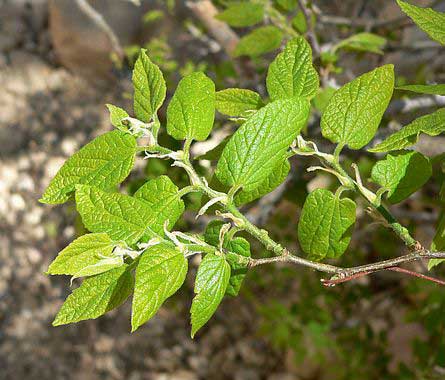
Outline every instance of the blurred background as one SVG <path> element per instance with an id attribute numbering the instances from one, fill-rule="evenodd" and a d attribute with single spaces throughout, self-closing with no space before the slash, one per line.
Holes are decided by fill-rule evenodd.
<path id="1" fill-rule="evenodd" d="M 150 58 L 162 68 L 171 95 L 180 77 L 195 70 L 204 70 L 215 82 L 218 90 L 229 87 L 251 88 L 265 95 L 265 70 L 277 52 L 276 47 L 230 59 L 239 40 L 250 28 L 233 28 L 213 17 L 228 1 L 218 1 L 40 0 L 0 0 L 0 379 L 64 379 L 189 380 L 200 379 L 275 380 L 330 379 L 445 379 L 445 290 L 436 285 L 391 272 L 380 273 L 330 289 L 320 286 L 320 274 L 296 267 L 268 266 L 249 271 L 238 298 L 226 298 L 210 322 L 194 340 L 190 340 L 189 309 L 193 295 L 194 265 L 184 287 L 144 326 L 130 335 L 130 302 L 97 320 L 54 328 L 50 325 L 58 309 L 70 290 L 68 278 L 45 276 L 44 271 L 59 251 L 85 231 L 72 203 L 52 208 L 36 202 L 65 159 L 94 137 L 111 129 L 104 103 L 112 103 L 131 110 L 131 69 L 140 47 L 147 47 Z M 334 88 L 381 64 L 395 63 L 398 83 L 445 83 L 445 51 L 410 22 L 393 0 L 314 0 L 313 24 L 324 54 L 315 58 L 323 73 L 324 86 Z M 264 200 L 246 206 L 249 217 L 290 248 L 297 248 L 296 225 L 307 192 L 318 187 L 336 187 L 331 178 L 304 171 L 312 162 L 299 157 L 292 162 L 292 173 L 288 181 Z M 438 194 L 444 176 L 439 163 L 445 151 L 444 137 L 422 138 L 416 148 L 433 159 L 434 175 L 424 188 L 392 210 L 426 247 L 432 240 L 441 205 Z M 337 263 L 344 266 L 357 265 L 402 254 L 402 246 L 390 232 L 372 222 L 359 199 L 358 220 L 350 249 Z M 408 122 L 445 104 L 444 98 L 396 93 L 376 139 L 381 139 Z M 305 33 L 308 27 L 295 0 L 273 0 L 266 2 L 280 13 L 264 22 L 277 24 L 286 39 L 290 27 L 294 33 Z M 157 160 L 137 160 L 136 169 L 123 186 L 130 193 L 146 179 L 168 173 L 180 187 L 187 182 L 182 173 Z M 217 145 L 235 126 L 218 114 L 211 142 L 194 146 L 194 154 L 200 154 Z M 333 46 L 360 32 L 372 32 L 382 37 L 375 52 L 345 43 L 342 49 Z M 201 200 L 189 195 L 185 217 L 177 229 L 202 230 L 205 219 L 195 223 L 194 216 Z M 306 133 L 323 147 L 319 127 L 319 116 L 330 90 L 316 98 L 313 117 Z M 358 162 L 363 176 L 368 175 L 376 157 L 365 152 L 344 151 L 351 161 Z M 432 5 L 445 12 L 445 1 L 421 1 L 415 5 Z M 210 161 L 201 161 L 200 171 L 210 172 Z M 256 245 L 253 253 L 258 257 L 268 254 Z M 445 268 L 437 267 L 434 275 L 445 277 Z M 415 263 L 412 268 L 421 271 L 426 263 Z M 165 143 L 175 147 L 167 136 L 161 136 Z M 159 115 L 165 121 L 165 106 Z"/>

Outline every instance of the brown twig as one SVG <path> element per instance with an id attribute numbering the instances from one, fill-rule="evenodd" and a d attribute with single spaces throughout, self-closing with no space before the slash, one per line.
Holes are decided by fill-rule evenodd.
<path id="1" fill-rule="evenodd" d="M 393 267 L 395 268 L 388 268 L 388 270 L 389 270 L 402 273 L 407 274 L 411 276 L 427 280 L 436 283 L 440 285 L 445 286 L 445 281 L 429 276 L 424 275 L 410 270 L 398 267 Z"/>
<path id="2" fill-rule="evenodd" d="M 298 3 L 301 10 L 305 18 L 307 26 L 307 35 L 311 43 L 313 51 L 315 56 L 319 56 L 321 52 L 320 46 L 318 42 L 317 38 L 313 25 L 310 12 L 309 11 L 305 0 L 298 0 Z"/>
<path id="3" fill-rule="evenodd" d="M 85 0 L 75 0 L 77 5 L 82 12 L 96 25 L 105 33 L 110 41 L 111 45 L 119 60 L 123 59 L 125 55 L 124 51 L 120 43 L 118 38 L 112 29 L 101 14 L 95 9 Z"/>

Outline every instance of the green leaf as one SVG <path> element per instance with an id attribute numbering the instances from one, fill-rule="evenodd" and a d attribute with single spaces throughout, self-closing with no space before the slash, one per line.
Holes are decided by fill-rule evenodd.
<path id="1" fill-rule="evenodd" d="M 229 240 L 226 234 L 223 243 L 223 248 L 229 251 L 226 256 L 226 258 L 231 268 L 231 274 L 228 286 L 226 290 L 226 295 L 237 296 L 241 287 L 243 281 L 248 269 L 247 262 L 240 262 L 239 255 L 247 258 L 251 257 L 250 244 L 247 240 L 241 237 L 236 237 Z M 207 225 L 204 237 L 207 243 L 216 247 L 219 247 L 219 234 L 224 222 L 217 220 L 213 220 Z M 236 254 L 231 256 L 230 252 Z"/>
<path id="2" fill-rule="evenodd" d="M 191 323 L 192 327 L 191 336 L 193 338 L 197 331 L 209 320 L 216 310 L 223 298 L 229 283 L 231 271 L 229 264 L 223 256 L 212 254 L 207 254 L 203 259 L 198 269 L 196 278 L 194 291 L 196 295 L 193 300 L 191 308 Z"/>
<path id="3" fill-rule="evenodd" d="M 195 72 L 183 78 L 180 82 L 167 109 L 167 132 L 174 138 L 178 140 L 192 139 L 200 141 L 206 140 L 212 129 L 215 113 L 215 86 L 211 79 L 201 72 Z"/>
<path id="4" fill-rule="evenodd" d="M 321 127 L 323 136 L 333 142 L 341 144 L 347 145 L 352 149 L 359 149 L 368 144 L 375 134 L 391 98 L 393 92 L 394 82 L 394 69 L 393 65 L 385 65 L 370 72 L 364 74 L 346 84 L 334 93 L 327 106 L 321 118 Z"/>
<path id="5" fill-rule="evenodd" d="M 389 202 L 393 204 L 397 203 L 405 199 L 422 187 L 428 180 L 432 174 L 432 168 L 429 159 L 420 153 L 413 151 L 399 151 L 387 155 L 384 160 L 378 161 L 374 166 L 372 170 L 371 177 L 373 181 L 389 191 L 387 195 Z"/>
<path id="6" fill-rule="evenodd" d="M 432 243 L 430 249 L 432 251 L 443 251 L 445 248 L 445 213 L 444 209 L 445 201 L 445 181 L 442 185 L 440 192 L 439 199 L 441 205 L 440 212 L 435 235 Z M 430 270 L 437 265 L 445 261 L 445 259 L 431 259 L 428 263 L 428 270 Z"/>
<path id="7" fill-rule="evenodd" d="M 288 12 L 293 10 L 296 8 L 297 4 L 297 0 L 275 0 L 275 3 L 284 10 Z"/>
<path id="8" fill-rule="evenodd" d="M 356 204 L 349 198 L 340 199 L 339 195 L 335 195 L 326 189 L 317 189 L 308 195 L 305 201 L 298 225 L 298 236 L 300 244 L 303 250 L 311 259 L 318 260 L 325 258 L 336 258 L 342 255 L 348 247 L 356 217 Z"/>
<path id="9" fill-rule="evenodd" d="M 312 99 L 312 103 L 315 108 L 321 113 L 323 113 L 327 106 L 330 100 L 334 94 L 336 90 L 332 87 L 325 87 L 327 88 L 320 89 L 316 96 Z"/>
<path id="10" fill-rule="evenodd" d="M 108 109 L 110 113 L 110 121 L 113 126 L 122 131 L 126 132 L 129 129 L 122 122 L 122 120 L 130 116 L 128 114 L 123 108 L 118 107 L 111 104 L 105 104 Z"/>
<path id="11" fill-rule="evenodd" d="M 116 256 L 109 257 L 100 259 L 95 264 L 89 265 L 81 269 L 77 272 L 71 277 L 71 283 L 75 279 L 83 277 L 87 277 L 92 276 L 106 272 L 114 268 L 120 267 L 120 266 L 124 265 L 124 261 L 122 257 Z"/>
<path id="12" fill-rule="evenodd" d="M 133 167 L 136 150 L 136 142 L 135 138 L 126 133 L 116 130 L 102 135 L 96 138 L 82 148 L 65 162 L 63 166 L 52 180 L 42 196 L 39 202 L 51 204 L 60 204 L 66 202 L 75 188 L 76 184 L 88 184 L 106 190 L 111 190 L 116 185 L 123 181 L 128 175 Z"/>
<path id="13" fill-rule="evenodd" d="M 383 54 L 382 48 L 386 45 L 387 40 L 384 38 L 376 34 L 363 32 L 350 36 L 350 37 L 339 42 L 333 49 L 334 52 L 339 49 L 343 49 L 356 51 L 363 52 L 369 52 L 379 54 Z"/>
<path id="14" fill-rule="evenodd" d="M 292 20 L 292 26 L 297 32 L 301 34 L 305 34 L 307 31 L 307 23 L 306 18 L 303 12 L 301 11 L 302 10 L 298 11 L 294 18 Z"/>
<path id="15" fill-rule="evenodd" d="M 272 100 L 291 98 L 296 96 L 301 97 L 311 98 L 316 94 L 319 87 L 319 80 L 317 72 L 312 64 L 312 51 L 310 46 L 306 40 L 302 37 L 298 37 L 289 41 L 286 45 L 284 49 L 269 66 L 266 82 L 268 92 Z"/>
<path id="16" fill-rule="evenodd" d="M 148 181 L 135 192 L 134 197 L 146 201 L 153 212 L 153 217 L 156 222 L 151 225 L 151 230 L 161 235 L 163 234 L 164 224 L 168 219 L 168 229 L 172 228 L 183 213 L 185 208 L 184 203 L 180 197 L 178 187 L 173 183 L 169 177 L 165 176 L 161 176 L 159 177 Z M 148 239 L 152 236 L 148 235 Z"/>
<path id="17" fill-rule="evenodd" d="M 145 49 L 141 49 L 140 55 L 135 64 L 132 77 L 134 89 L 134 111 L 137 118 L 144 122 L 148 122 L 154 117 L 164 101 L 166 94 L 166 85 L 162 73 L 157 65 L 151 62 L 151 61 L 147 55 Z"/>
<path id="18" fill-rule="evenodd" d="M 82 185 L 77 185 L 75 194 L 77 209 L 81 216 L 84 224 L 87 229 L 92 232 L 104 232 L 108 234 L 113 241 L 124 241 L 130 245 L 136 243 L 144 234 L 151 233 L 151 237 L 155 236 L 150 227 L 156 223 L 156 218 L 149 204 L 143 200 L 119 193 L 107 193 L 93 187 Z"/>
<path id="19" fill-rule="evenodd" d="M 93 233 L 84 235 L 76 239 L 60 252 L 56 258 L 49 267 L 47 273 L 53 275 L 61 274 L 70 275 L 74 275 L 84 268 L 95 264 L 104 258 L 111 257 L 115 244 L 106 233 Z"/>
<path id="20" fill-rule="evenodd" d="M 424 94 L 445 96 L 445 84 L 419 85 L 421 84 L 411 84 L 413 85 L 409 85 L 399 86 L 395 88 L 398 90 L 409 91 Z"/>
<path id="21" fill-rule="evenodd" d="M 279 100 L 269 104 L 261 109 L 246 121 L 234 134 L 225 147 L 217 166 L 216 175 L 223 185 L 242 188 L 246 191 L 251 191 L 257 189 L 287 156 L 287 151 L 307 121 L 309 110 L 309 103 L 306 99 L 296 98 L 292 99 Z"/>
<path id="22" fill-rule="evenodd" d="M 280 185 L 285 180 L 289 173 L 290 169 L 290 165 L 287 159 L 283 162 L 280 162 L 277 166 L 261 184 L 255 189 L 250 191 L 246 191 L 242 190 L 236 193 L 234 200 L 236 206 L 248 203 L 256 199 L 258 199 L 269 193 Z"/>
<path id="23" fill-rule="evenodd" d="M 134 283 L 131 273 L 128 269 L 128 265 L 124 265 L 120 267 L 84 280 L 82 284 L 69 295 L 62 306 L 53 323 L 54 326 L 62 325 L 76 322 L 88 319 L 94 319 L 119 306 L 125 301 L 132 292 Z"/>
<path id="24" fill-rule="evenodd" d="M 144 252 L 140 258 L 136 271 L 135 288 L 132 309 L 132 331 L 134 331 L 140 326 L 154 316 L 166 299 L 173 295 L 182 285 L 185 279 L 188 269 L 188 265 L 187 261 L 182 253 L 170 245 L 163 243 L 149 248 Z"/>
<path id="25" fill-rule="evenodd" d="M 251 3 L 247 2 L 235 2 L 229 3 L 228 7 L 224 11 L 219 13 L 215 16 L 218 20 L 226 22 L 229 25 L 233 27 L 246 27 L 254 25 L 262 21 L 264 16 L 264 9 L 262 4 Z"/>
<path id="26" fill-rule="evenodd" d="M 371 149 L 367 150 L 371 152 L 386 152 L 405 148 L 415 144 L 418 140 L 420 133 L 424 133 L 430 136 L 436 136 L 444 132 L 445 132 L 445 108 L 441 108 L 433 113 L 418 118 L 395 133 L 388 137 L 388 138 Z"/>
<path id="27" fill-rule="evenodd" d="M 408 4 L 409 3 L 399 0 L 397 2 L 404 13 L 410 17 L 417 25 L 421 29 L 425 32 L 434 40 L 438 42 L 443 45 L 445 45 L 445 13 L 438 12 L 430 8 L 423 8 Z"/>
<path id="28" fill-rule="evenodd" d="M 261 108 L 264 104 L 259 94 L 251 90 L 234 88 L 231 88 L 216 92 L 216 109 L 221 113 L 228 116 L 237 117 L 247 117 L 255 111 Z"/>
<path id="29" fill-rule="evenodd" d="M 281 30 L 274 26 L 263 26 L 254 30 L 240 39 L 234 51 L 233 55 L 234 57 L 245 56 L 256 57 L 276 49 L 280 46 L 283 36 L 283 34 Z"/>

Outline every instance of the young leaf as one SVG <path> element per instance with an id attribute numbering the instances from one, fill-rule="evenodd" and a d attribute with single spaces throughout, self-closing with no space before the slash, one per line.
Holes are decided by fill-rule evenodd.
<path id="1" fill-rule="evenodd" d="M 223 244 L 223 248 L 229 251 L 226 256 L 226 258 L 231 268 L 231 274 L 228 286 L 226 290 L 226 295 L 237 296 L 247 271 L 247 263 L 241 263 L 238 256 L 242 256 L 247 258 L 251 257 L 250 244 L 247 240 L 241 237 L 235 237 L 230 240 L 225 236 Z M 219 245 L 219 234 L 224 222 L 217 220 L 213 220 L 207 225 L 204 236 L 206 242 L 211 245 L 218 247 Z M 236 255 L 230 255 L 231 251 Z"/>
<path id="2" fill-rule="evenodd" d="M 174 138 L 178 140 L 192 139 L 200 141 L 206 140 L 212 129 L 215 113 L 215 86 L 211 79 L 201 72 L 195 72 L 183 78 L 180 82 L 167 109 L 167 132 Z"/>
<path id="3" fill-rule="evenodd" d="M 159 309 L 166 299 L 173 295 L 182 285 L 185 279 L 188 267 L 187 261 L 182 253 L 170 245 L 163 243 L 149 248 L 144 252 L 140 258 L 136 271 L 135 288 L 132 309 L 132 331 L 134 331 L 140 326 L 149 320 Z"/>
<path id="4" fill-rule="evenodd" d="M 231 88 L 216 92 L 216 109 L 221 113 L 228 116 L 237 117 L 248 117 L 252 112 L 261 108 L 264 104 L 259 94 L 251 90 L 234 88 Z"/>
<path id="5" fill-rule="evenodd" d="M 445 108 L 441 108 L 433 113 L 418 118 L 395 133 L 390 136 L 385 140 L 368 151 L 373 152 L 386 152 L 405 148 L 415 144 L 418 140 L 420 133 L 425 133 L 430 136 L 436 136 L 445 131 Z"/>
<path id="6" fill-rule="evenodd" d="M 110 121 L 113 126 L 122 131 L 126 132 L 128 129 L 122 122 L 122 120 L 130 116 L 128 114 L 123 108 L 118 107 L 111 104 L 105 104 L 108 109 L 110 113 Z"/>
<path id="7" fill-rule="evenodd" d="M 163 235 L 164 224 L 168 219 L 168 229 L 172 228 L 183 213 L 185 208 L 184 203 L 178 194 L 178 187 L 173 183 L 169 177 L 165 176 L 161 176 L 159 177 L 148 181 L 135 192 L 134 197 L 146 201 L 153 212 L 155 223 L 150 227 L 154 232 Z M 147 236 L 148 240 L 151 236 Z"/>
<path id="8" fill-rule="evenodd" d="M 366 145 L 372 139 L 375 134 L 393 93 L 394 81 L 394 70 L 393 65 L 385 65 L 360 76 L 352 81 L 346 84 L 334 93 L 327 106 L 321 118 L 321 127 L 323 136 L 333 142 L 346 145 L 346 144 L 352 149 L 359 149 Z"/>
<path id="9" fill-rule="evenodd" d="M 285 11 L 289 12 L 293 10 L 297 7 L 297 0 L 275 0 L 275 3 Z"/>
<path id="10" fill-rule="evenodd" d="M 286 45 L 284 49 L 269 66 L 266 82 L 268 92 L 272 100 L 291 98 L 296 96 L 301 97 L 311 98 L 316 94 L 319 87 L 319 80 L 317 72 L 312 64 L 312 51 L 310 46 L 306 40 L 302 37 L 298 37 L 289 41 Z"/>
<path id="11" fill-rule="evenodd" d="M 217 166 L 216 176 L 224 185 L 242 188 L 246 191 L 252 191 L 259 187 L 286 157 L 288 149 L 307 121 L 309 110 L 309 103 L 306 99 L 298 98 L 279 100 L 269 104 L 258 111 L 243 124 L 234 134 L 225 147 Z"/>
<path id="12" fill-rule="evenodd" d="M 95 264 L 89 265 L 81 269 L 77 272 L 72 275 L 71 279 L 71 283 L 75 279 L 83 277 L 87 277 L 92 276 L 106 272 L 114 268 L 120 267 L 120 266 L 124 265 L 124 261 L 122 257 L 116 256 L 104 258 L 99 259 Z"/>
<path id="13" fill-rule="evenodd" d="M 136 243 L 144 234 L 151 233 L 151 237 L 155 236 L 150 227 L 156 223 L 156 218 L 149 204 L 143 200 L 119 193 L 107 193 L 93 187 L 82 185 L 77 185 L 75 194 L 77 209 L 81 216 L 85 227 L 92 232 L 105 232 L 115 241 L 124 241 L 130 245 Z"/>
<path id="14" fill-rule="evenodd" d="M 300 34 L 305 34 L 307 31 L 307 23 L 306 18 L 303 12 L 301 10 L 299 11 L 298 11 L 294 18 L 292 20 L 292 27 Z"/>
<path id="15" fill-rule="evenodd" d="M 56 258 L 49 267 L 47 273 L 53 275 L 59 274 L 74 275 L 84 268 L 95 264 L 104 258 L 111 257 L 115 245 L 108 235 L 104 233 L 94 233 L 81 236 L 72 242 L 58 254 Z"/>
<path id="16" fill-rule="evenodd" d="M 257 57 L 265 53 L 275 50 L 280 46 L 283 36 L 283 34 L 281 30 L 274 26 L 263 26 L 254 30 L 240 39 L 234 51 L 233 56 L 235 57 L 244 56 Z"/>
<path id="17" fill-rule="evenodd" d="M 248 203 L 256 199 L 258 199 L 269 193 L 280 185 L 285 180 L 289 173 L 290 169 L 290 165 L 287 159 L 283 162 L 280 162 L 277 166 L 261 184 L 255 189 L 250 191 L 246 191 L 242 190 L 236 193 L 234 200 L 236 206 Z"/>
<path id="18" fill-rule="evenodd" d="M 391 153 L 386 156 L 384 160 L 378 161 L 373 167 L 371 175 L 372 180 L 389 191 L 387 197 L 389 202 L 393 204 L 397 203 L 405 199 L 422 187 L 428 180 L 432 174 L 432 168 L 429 159 L 420 153 L 413 151 L 398 151 L 400 152 Z"/>
<path id="19" fill-rule="evenodd" d="M 164 101 L 166 93 L 166 85 L 162 73 L 157 65 L 151 62 L 151 61 L 147 55 L 145 49 L 141 49 L 140 55 L 135 64 L 132 77 L 134 89 L 134 111 L 137 118 L 144 122 L 149 122 L 154 116 Z"/>
<path id="20" fill-rule="evenodd" d="M 441 208 L 437 225 L 436 233 L 433 239 L 430 249 L 432 251 L 441 251 L 445 249 L 445 213 L 443 205 L 445 204 L 445 181 L 442 185 L 440 192 L 439 199 L 442 206 Z M 445 259 L 431 259 L 428 263 L 428 270 L 430 270 L 437 265 L 445 261 Z"/>
<path id="21" fill-rule="evenodd" d="M 410 17 L 417 25 L 421 29 L 425 32 L 434 40 L 438 42 L 443 45 L 445 45 L 445 13 L 438 12 L 430 8 L 423 8 L 415 6 L 401 0 L 397 0 L 397 2 L 404 13 Z"/>
<path id="22" fill-rule="evenodd" d="M 133 167 L 136 150 L 136 139 L 129 134 L 116 130 L 102 135 L 96 138 L 82 148 L 65 162 L 63 166 L 52 180 L 42 196 L 39 202 L 51 204 L 60 204 L 65 202 L 69 199 L 70 195 L 75 189 L 76 184 L 88 184 L 106 190 L 110 190 L 125 179 Z"/>
<path id="23" fill-rule="evenodd" d="M 305 201 L 298 225 L 298 236 L 300 244 L 304 252 L 308 254 L 312 259 L 321 260 L 324 258 L 336 258 L 342 255 L 348 246 L 351 238 L 352 232 L 356 217 L 356 204 L 349 198 L 340 199 L 339 195 L 335 195 L 325 189 L 317 189 L 308 195 Z"/>
<path id="24" fill-rule="evenodd" d="M 125 301 L 132 292 L 134 283 L 131 273 L 128 269 L 128 265 L 125 264 L 120 267 L 84 280 L 82 284 L 69 295 L 62 306 L 53 323 L 54 326 L 62 325 L 76 322 L 88 319 L 94 319 L 119 306 Z"/>
<path id="25" fill-rule="evenodd" d="M 193 338 L 197 331 L 209 320 L 216 310 L 223 298 L 229 283 L 230 275 L 231 271 L 230 266 L 223 256 L 212 254 L 207 254 L 203 259 L 198 269 L 196 278 L 194 291 L 196 295 L 193 300 L 191 308 L 191 323 L 192 327 L 191 336 Z"/>
<path id="26" fill-rule="evenodd" d="M 251 3 L 247 2 L 232 2 L 234 3 L 229 3 L 228 7 L 222 12 L 217 14 L 215 18 L 225 22 L 229 25 L 233 27 L 246 27 L 254 25 L 262 21 L 264 16 L 264 9 L 262 4 Z"/>
<path id="27" fill-rule="evenodd" d="M 312 100 L 312 105 L 321 113 L 323 113 L 327 106 L 330 100 L 334 94 L 336 90 L 332 87 L 328 87 L 324 88 L 319 90 L 319 91 Z"/>
<path id="28" fill-rule="evenodd" d="M 413 85 L 409 85 L 399 86 L 395 88 L 398 90 L 409 91 L 424 94 L 445 96 L 445 84 L 433 84 L 429 85 L 411 84 Z"/>
<path id="29" fill-rule="evenodd" d="M 342 48 L 348 50 L 363 52 L 369 52 L 379 54 L 383 54 L 382 48 L 386 45 L 387 40 L 384 38 L 376 34 L 363 32 L 364 33 L 359 33 L 352 36 L 339 42 L 333 49 L 334 52 Z"/>

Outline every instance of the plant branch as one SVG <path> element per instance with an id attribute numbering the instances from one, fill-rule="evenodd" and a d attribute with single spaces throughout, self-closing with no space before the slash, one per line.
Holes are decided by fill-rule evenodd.
<path id="1" fill-rule="evenodd" d="M 110 41 L 112 47 L 117 56 L 120 61 L 124 58 L 125 54 L 117 36 L 101 14 L 85 0 L 75 0 L 77 5 L 82 12 L 97 26 L 105 33 Z"/>
<path id="2" fill-rule="evenodd" d="M 318 42 L 317 38 L 313 25 L 311 15 L 307 7 L 306 1 L 304 0 L 298 0 L 298 3 L 301 10 L 305 18 L 307 26 L 307 35 L 311 42 L 312 47 L 315 56 L 319 56 L 321 52 L 320 46 Z"/>
<path id="3" fill-rule="evenodd" d="M 445 252 L 433 252 L 425 250 L 422 246 L 411 237 L 407 229 L 399 224 L 389 211 L 381 205 L 377 206 L 371 202 L 370 197 L 364 190 L 361 180 L 353 180 L 341 166 L 337 157 L 316 151 L 313 154 L 321 158 L 322 162 L 337 171 L 346 178 L 346 183 L 365 197 L 368 201 L 387 221 L 389 226 L 405 243 L 413 252 L 396 258 L 359 266 L 346 268 L 317 262 L 302 258 L 294 254 L 271 238 L 266 230 L 261 229 L 252 223 L 237 209 L 228 195 L 211 189 L 204 178 L 199 177 L 191 163 L 187 147 L 181 156 L 181 161 L 175 161 L 174 165 L 182 167 L 189 175 L 192 186 L 184 189 L 198 189 L 205 194 L 212 200 L 217 200 L 225 212 L 219 215 L 228 218 L 234 223 L 237 229 L 245 231 L 257 240 L 268 250 L 274 253 L 274 257 L 257 259 L 250 258 L 247 265 L 252 268 L 257 266 L 279 262 L 304 266 L 321 272 L 333 274 L 331 278 L 322 280 L 323 285 L 332 286 L 384 270 L 389 270 L 407 274 L 445 285 L 445 281 L 440 280 L 398 267 L 398 265 L 426 259 L 445 259 Z M 200 251 L 208 251 L 214 249 L 210 246 Z M 196 250 L 203 248 L 196 246 Z M 159 146 L 160 150 L 166 150 Z"/>
<path id="4" fill-rule="evenodd" d="M 337 177 L 343 186 L 359 193 L 369 204 L 375 210 L 384 218 L 388 226 L 405 244 L 408 248 L 418 248 L 418 242 L 412 237 L 407 229 L 399 223 L 386 207 L 381 204 L 376 194 L 370 190 L 363 186 L 357 168 L 356 168 L 356 178 L 355 180 L 344 170 L 339 161 L 338 155 L 336 156 L 321 152 L 319 152 L 314 143 L 300 140 L 306 149 L 303 153 L 300 149 L 293 149 L 293 152 L 298 155 L 312 155 L 317 157 L 322 163 L 322 164 L 336 172 Z M 309 147 L 313 147 L 311 152 L 308 152 Z"/>

